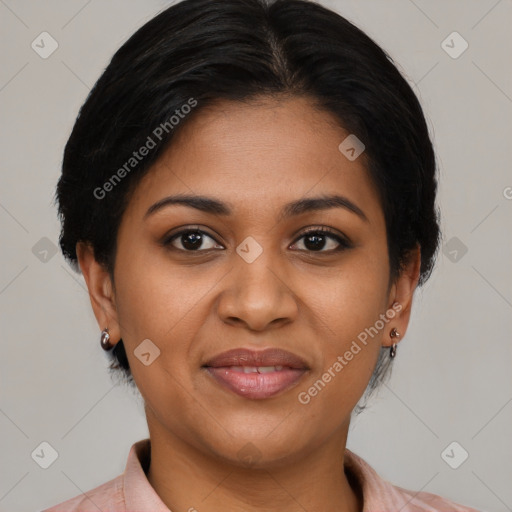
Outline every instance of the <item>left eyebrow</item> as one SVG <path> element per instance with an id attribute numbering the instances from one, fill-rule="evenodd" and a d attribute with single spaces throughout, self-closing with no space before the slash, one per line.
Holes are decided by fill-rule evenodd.
<path id="1" fill-rule="evenodd" d="M 363 210 L 350 200 L 344 196 L 338 195 L 326 195 L 318 197 L 310 198 L 305 198 L 289 203 L 284 206 L 279 218 L 281 220 L 310 211 L 320 211 L 333 208 L 344 208 L 355 214 L 369 224 L 369 221 Z"/>
<path id="2" fill-rule="evenodd" d="M 355 214 L 369 224 L 369 221 L 362 209 L 346 197 L 339 195 L 327 195 L 311 198 L 305 198 L 286 204 L 281 211 L 278 220 L 281 221 L 287 218 L 309 212 L 316 211 L 320 211 L 333 208 L 344 208 Z M 217 215 L 228 216 L 232 214 L 233 210 L 232 206 L 228 204 L 211 197 L 192 195 L 176 195 L 166 197 L 153 204 L 144 215 L 144 219 L 165 207 L 173 205 L 182 205 L 200 210 L 204 212 Z"/>

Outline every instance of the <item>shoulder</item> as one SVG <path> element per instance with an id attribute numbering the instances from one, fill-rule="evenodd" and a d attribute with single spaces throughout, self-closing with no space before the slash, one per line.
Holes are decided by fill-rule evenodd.
<path id="1" fill-rule="evenodd" d="M 363 512 L 382 512 L 392 510 L 398 510 L 405 512 L 480 512 L 475 509 L 452 501 L 435 494 L 409 490 L 395 485 L 381 477 L 364 459 L 347 449 L 345 453 L 345 471 L 350 475 L 352 480 L 360 488 L 363 500 Z"/>
<path id="2" fill-rule="evenodd" d="M 478 510 L 461 504 L 431 493 L 413 491 L 389 484 L 394 490 L 407 504 L 402 511 L 405 512 L 429 512 L 433 511 L 440 512 L 479 512 Z"/>
<path id="3" fill-rule="evenodd" d="M 51 507 L 43 510 L 40 512 L 97 512 L 100 510 L 107 512 L 113 511 L 120 512 L 125 511 L 125 506 L 123 492 L 123 474 L 99 486 Z"/>

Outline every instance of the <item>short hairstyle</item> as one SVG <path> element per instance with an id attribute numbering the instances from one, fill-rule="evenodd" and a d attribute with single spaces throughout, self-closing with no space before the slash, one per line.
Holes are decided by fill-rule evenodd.
<path id="1" fill-rule="evenodd" d="M 416 96 L 387 53 L 362 31 L 337 13 L 309 0 L 184 0 L 162 11 L 136 31 L 116 52 L 81 108 L 64 151 L 62 174 L 57 184 L 55 198 L 62 227 L 59 242 L 63 255 L 78 272 L 76 245 L 80 240 L 92 246 L 96 260 L 105 266 L 113 280 L 117 234 L 122 216 L 138 183 L 180 129 L 203 109 L 221 99 L 248 103 L 259 98 L 307 97 L 316 109 L 332 114 L 342 128 L 365 144 L 364 161 L 372 181 L 376 187 L 385 217 L 391 281 L 400 273 L 411 251 L 419 244 L 421 251 L 420 286 L 430 277 L 440 240 L 439 213 L 435 205 L 437 184 L 435 155 L 422 109 Z M 366 399 L 389 372 L 390 362 L 387 349 L 382 349 L 365 394 Z M 133 382 L 124 346 L 121 339 L 111 353 L 111 370 L 121 370 L 128 381 Z M 154 145 L 143 158 L 135 159 L 133 151 Z"/>

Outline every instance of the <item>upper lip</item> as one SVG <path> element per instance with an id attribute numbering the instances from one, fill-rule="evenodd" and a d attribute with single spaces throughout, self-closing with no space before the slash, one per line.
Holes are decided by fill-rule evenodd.
<path id="1" fill-rule="evenodd" d="M 247 366 L 257 367 L 270 366 L 281 366 L 299 369 L 309 369 L 304 360 L 291 352 L 281 349 L 273 348 L 269 348 L 257 351 L 243 348 L 237 348 L 219 354 L 208 360 L 203 366 L 210 367 Z"/>

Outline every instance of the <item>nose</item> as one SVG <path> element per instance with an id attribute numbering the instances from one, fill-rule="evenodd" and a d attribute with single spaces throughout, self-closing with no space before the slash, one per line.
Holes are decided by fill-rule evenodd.
<path id="1" fill-rule="evenodd" d="M 242 325 L 246 328 L 253 331 L 262 331 L 292 322 L 298 317 L 298 302 L 293 289 L 293 284 L 282 268 L 275 265 L 264 251 L 254 262 L 248 263 L 237 255 L 232 269 L 223 281 L 224 285 L 217 302 L 217 313 L 224 322 L 233 325 Z"/>

